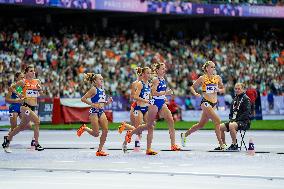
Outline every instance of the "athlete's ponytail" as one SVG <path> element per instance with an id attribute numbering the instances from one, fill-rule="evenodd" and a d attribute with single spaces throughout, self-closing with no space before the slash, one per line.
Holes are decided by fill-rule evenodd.
<path id="1" fill-rule="evenodd" d="M 138 77 L 139 76 L 140 76 L 144 73 L 146 73 L 144 72 L 148 69 L 152 70 L 148 67 L 146 67 L 140 68 L 142 67 L 137 67 L 136 69 Z"/>
<path id="2" fill-rule="evenodd" d="M 161 66 L 165 64 L 165 60 L 161 55 L 157 53 L 152 59 L 152 67 L 151 65 L 152 72 L 153 72 L 155 73 Z"/>
<path id="3" fill-rule="evenodd" d="M 142 68 L 141 67 L 137 67 L 136 70 L 136 74 L 139 76 L 141 76 L 142 72 Z"/>
<path id="4" fill-rule="evenodd" d="M 16 72 L 15 77 L 17 80 L 18 78 L 22 73 L 23 72 L 21 72 Z"/>
<path id="5" fill-rule="evenodd" d="M 90 82 L 91 83 L 95 81 L 98 75 L 98 74 L 91 73 L 87 73 L 85 74 L 84 75 L 84 82 Z"/>

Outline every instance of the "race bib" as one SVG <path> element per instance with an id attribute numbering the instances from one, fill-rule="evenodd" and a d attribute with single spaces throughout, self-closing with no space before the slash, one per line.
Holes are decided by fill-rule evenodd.
<path id="1" fill-rule="evenodd" d="M 217 85 L 215 84 L 209 84 L 207 85 L 206 86 L 206 93 L 215 93 L 217 90 Z"/>
<path id="2" fill-rule="evenodd" d="M 106 101 L 106 95 L 104 94 L 100 95 L 99 94 L 99 98 L 98 102 L 101 103 L 105 103 Z"/>
<path id="3" fill-rule="evenodd" d="M 26 97 L 31 98 L 37 98 L 38 96 L 38 91 L 37 90 L 29 89 L 30 90 L 26 90 Z"/>
<path id="4" fill-rule="evenodd" d="M 150 96 L 150 92 L 145 92 L 143 96 L 144 99 L 149 100 Z"/>

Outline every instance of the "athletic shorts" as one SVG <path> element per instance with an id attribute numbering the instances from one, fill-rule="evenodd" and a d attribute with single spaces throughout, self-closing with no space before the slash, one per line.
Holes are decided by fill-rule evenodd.
<path id="1" fill-rule="evenodd" d="M 158 111 L 160 111 L 165 103 L 165 99 L 156 99 L 154 98 L 150 100 L 150 104 L 153 105 L 154 105 L 158 107 Z"/>
<path id="2" fill-rule="evenodd" d="M 204 102 L 204 106 L 207 107 L 210 105 L 213 109 L 217 104 L 217 102 L 215 103 L 213 103 L 209 101 L 204 98 L 202 98 L 200 105 L 201 106 Z"/>
<path id="3" fill-rule="evenodd" d="M 238 126 L 237 129 L 238 130 L 248 130 L 250 127 L 250 121 L 231 121 L 224 123 L 227 129 L 227 132 L 229 132 L 229 123 L 232 122 L 236 122 Z"/>
<path id="4" fill-rule="evenodd" d="M 148 106 L 144 107 L 139 106 L 137 105 L 134 109 L 134 116 L 136 113 L 137 115 L 139 114 L 135 112 L 136 111 L 141 111 L 143 114 L 144 116 L 145 114 L 148 110 Z"/>
<path id="5" fill-rule="evenodd" d="M 104 112 L 104 110 L 102 109 L 95 108 L 91 108 L 89 111 L 90 114 L 97 114 L 97 115 L 99 119 Z"/>
<path id="6" fill-rule="evenodd" d="M 14 103 L 16 104 L 11 104 L 9 107 L 9 113 L 11 114 L 12 113 L 16 113 L 20 114 L 20 110 L 21 104 L 16 103 L 18 104 Z"/>

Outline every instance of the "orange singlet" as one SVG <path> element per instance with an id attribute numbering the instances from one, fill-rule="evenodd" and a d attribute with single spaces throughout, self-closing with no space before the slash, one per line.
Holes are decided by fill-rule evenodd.
<path id="1" fill-rule="evenodd" d="M 38 97 L 38 89 L 37 85 L 39 84 L 39 80 L 37 79 L 35 79 L 29 80 L 26 79 L 24 80 L 25 84 L 23 88 L 23 94 L 25 98 L 29 99 L 33 99 Z"/>

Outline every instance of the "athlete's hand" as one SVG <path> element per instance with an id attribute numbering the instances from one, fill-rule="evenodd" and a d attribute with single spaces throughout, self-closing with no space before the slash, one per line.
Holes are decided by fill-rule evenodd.
<path id="1" fill-rule="evenodd" d="M 38 91 L 41 91 L 42 89 L 41 85 L 39 84 L 36 85 Z"/>
<path id="2" fill-rule="evenodd" d="M 216 92 L 223 93 L 225 93 L 225 89 L 224 88 L 220 89 L 218 87 Z"/>
<path id="3" fill-rule="evenodd" d="M 17 96 L 21 99 L 24 99 L 24 95 L 17 92 L 16 91 Z"/>
<path id="4" fill-rule="evenodd" d="M 202 97 L 201 96 L 199 93 L 195 93 L 194 96 L 198 97 Z"/>
<path id="5" fill-rule="evenodd" d="M 18 98 L 17 101 L 17 103 L 23 103 L 24 102 L 24 98 Z"/>
<path id="6" fill-rule="evenodd" d="M 113 98 L 111 97 L 109 97 L 107 101 L 107 104 L 109 104 L 113 102 Z"/>
<path id="7" fill-rule="evenodd" d="M 169 89 L 166 91 L 166 95 L 172 95 L 173 93 L 174 92 L 170 89 Z"/>

